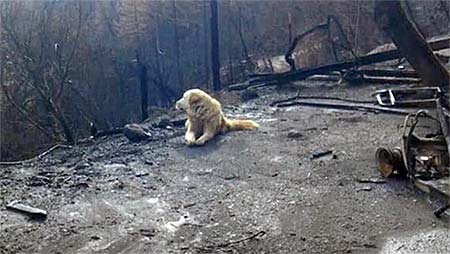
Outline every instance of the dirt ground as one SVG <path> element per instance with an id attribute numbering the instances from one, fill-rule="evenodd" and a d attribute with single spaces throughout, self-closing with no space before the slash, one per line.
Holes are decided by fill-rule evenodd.
<path id="1" fill-rule="evenodd" d="M 388 179 L 386 183 L 359 183 L 357 179 L 379 177 L 373 155 L 378 147 L 399 145 L 403 116 L 303 107 L 276 108 L 267 106 L 271 101 L 294 95 L 296 90 L 259 90 L 261 97 L 238 106 L 227 106 L 224 111 L 230 116 L 252 118 L 262 126 L 258 131 L 228 133 L 217 138 L 203 147 L 191 148 L 183 145 L 182 128 L 161 130 L 162 136 L 153 141 L 131 143 L 121 136 L 102 138 L 92 145 L 58 150 L 38 161 L 20 166 L 2 167 L 0 181 L 0 253 L 240 253 L 450 253 L 449 220 L 435 218 L 427 197 L 402 179 Z M 300 83 L 302 95 L 336 96 L 354 99 L 368 99 L 378 86 L 348 87 L 329 86 L 316 82 L 309 86 L 304 82 Z M 23 215 L 6 210 L 6 205 L 13 200 L 49 211 L 46 221 L 30 221 Z M 312 154 L 331 149 L 332 155 L 312 160 Z M 299 132 L 295 138 L 287 135 L 292 129 Z"/>

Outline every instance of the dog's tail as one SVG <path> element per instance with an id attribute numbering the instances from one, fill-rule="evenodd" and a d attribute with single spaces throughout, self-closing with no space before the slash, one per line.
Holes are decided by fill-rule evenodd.
<path id="1" fill-rule="evenodd" d="M 247 120 L 231 119 L 226 119 L 225 117 L 225 125 L 227 130 L 230 131 L 247 130 L 251 130 L 258 129 L 259 127 L 259 125 L 255 122 L 251 120 Z"/>

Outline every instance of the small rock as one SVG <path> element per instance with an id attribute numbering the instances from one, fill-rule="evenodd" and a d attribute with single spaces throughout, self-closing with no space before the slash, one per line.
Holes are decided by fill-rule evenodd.
<path id="1" fill-rule="evenodd" d="M 287 135 L 289 139 L 290 138 L 300 138 L 304 135 L 303 134 L 295 130 L 290 130 Z"/>
<path id="2" fill-rule="evenodd" d="M 356 190 L 357 192 L 362 191 L 371 191 L 372 189 L 373 188 L 369 186 L 365 186 Z"/>
<path id="3" fill-rule="evenodd" d="M 87 162 L 80 162 L 76 164 L 73 169 L 76 171 L 79 170 L 84 169 L 90 167 L 90 164 Z"/>
<path id="4" fill-rule="evenodd" d="M 362 183 L 375 183 L 377 184 L 386 183 L 386 180 L 381 178 L 359 178 L 361 179 L 357 179 L 357 182 Z"/>
<path id="5" fill-rule="evenodd" d="M 153 166 L 154 164 L 154 162 L 149 160 L 145 160 L 144 163 L 148 165 Z"/>
<path id="6" fill-rule="evenodd" d="M 156 230 L 154 229 L 140 229 L 139 232 L 142 236 L 150 237 L 154 237 L 156 234 Z"/>
<path id="7" fill-rule="evenodd" d="M 142 172 L 135 172 L 135 176 L 138 177 L 146 176 L 149 175 L 149 172 L 144 172 L 140 171 Z"/>
<path id="8" fill-rule="evenodd" d="M 332 154 L 332 151 L 330 150 L 324 150 L 318 149 L 314 151 L 312 155 L 312 158 L 317 158 L 330 154 Z"/>
<path id="9" fill-rule="evenodd" d="M 332 155 L 334 151 L 330 150 L 317 149 L 312 153 L 311 158 L 312 160 L 329 155 Z M 334 159 L 338 157 L 337 156 L 335 157 L 336 156 L 332 156 L 330 157 Z"/>
<path id="10" fill-rule="evenodd" d="M 244 102 L 254 99 L 258 98 L 259 96 L 255 91 L 250 89 L 245 89 L 247 90 L 242 91 L 240 94 L 241 101 Z"/>
<path id="11" fill-rule="evenodd" d="M 229 175 L 231 176 L 225 176 L 224 179 L 227 180 L 239 179 L 239 176 L 233 175 Z"/>
<path id="12" fill-rule="evenodd" d="M 183 207 L 183 208 L 187 208 L 192 207 L 196 205 L 196 203 L 186 203 L 188 204 L 184 204 Z"/>
<path id="13" fill-rule="evenodd" d="M 164 118 L 162 119 L 153 126 L 160 128 L 165 128 L 173 126 L 172 122 L 167 118 Z"/>
<path id="14" fill-rule="evenodd" d="M 363 246 L 365 248 L 373 248 L 373 249 L 377 248 L 377 245 L 373 243 L 364 243 Z"/>
<path id="15" fill-rule="evenodd" d="M 95 240 L 99 240 L 102 238 L 96 235 L 93 236 L 91 236 L 90 239 L 94 240 L 97 241 Z"/>
<path id="16" fill-rule="evenodd" d="M 86 188 L 90 187 L 88 186 L 90 185 L 86 182 L 81 182 L 71 185 L 71 187 Z"/>
<path id="17" fill-rule="evenodd" d="M 113 184 L 114 188 L 117 189 L 124 189 L 125 187 L 125 183 L 119 180 L 115 180 Z"/>
<path id="18" fill-rule="evenodd" d="M 146 131 L 143 127 L 138 124 L 128 124 L 124 126 L 123 131 L 124 135 L 132 142 L 138 142 L 143 140 L 148 139 L 152 137 L 152 135 Z"/>

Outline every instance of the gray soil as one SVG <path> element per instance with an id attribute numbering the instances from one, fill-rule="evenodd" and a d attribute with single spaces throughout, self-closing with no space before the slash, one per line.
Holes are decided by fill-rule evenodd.
<path id="1" fill-rule="evenodd" d="M 273 91 L 259 91 L 261 97 L 238 106 L 226 106 L 225 111 L 229 116 L 250 118 L 262 125 L 258 131 L 228 133 L 217 138 L 203 147 L 188 148 L 183 142 L 182 128 L 160 130 L 161 137 L 140 143 L 130 143 L 120 135 L 101 139 L 90 145 L 58 150 L 38 161 L 18 166 L 2 167 L 0 181 L 0 253 L 450 253 L 450 241 L 447 220 L 435 218 L 427 197 L 406 181 L 398 178 L 388 179 L 386 183 L 358 183 L 359 178 L 378 178 L 374 156 L 376 149 L 381 146 L 391 147 L 400 145 L 400 134 L 404 116 L 302 107 L 277 108 L 267 106 L 271 101 L 294 95 L 296 91 L 286 89 Z M 378 87 L 329 87 L 317 82 L 311 87 L 302 86 L 302 95 L 336 96 L 354 99 L 370 99 L 370 95 Z M 13 200 L 49 211 L 45 221 L 29 220 L 26 216 L 6 210 L 6 205 Z M 322 150 L 331 150 L 333 155 L 311 160 L 312 154 Z M 292 130 L 300 132 L 295 137 L 287 136 Z"/>

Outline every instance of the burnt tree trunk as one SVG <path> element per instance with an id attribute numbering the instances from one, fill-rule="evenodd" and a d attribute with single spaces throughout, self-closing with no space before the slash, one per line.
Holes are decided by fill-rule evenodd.
<path id="1" fill-rule="evenodd" d="M 209 55 L 209 49 L 208 30 L 208 7 L 207 9 L 208 0 L 204 0 L 203 17 L 203 26 L 204 24 L 203 30 L 204 47 L 204 66 L 205 70 L 206 82 L 205 86 L 206 88 L 210 88 L 210 76 Z"/>
<path id="2" fill-rule="evenodd" d="M 56 119 L 59 123 L 60 124 L 64 134 L 65 140 L 66 138 L 67 143 L 72 144 L 74 144 L 75 140 L 72 132 L 62 111 L 63 110 L 56 106 L 50 101 L 51 102 L 49 102 L 53 109 L 53 114 Z"/>
<path id="3" fill-rule="evenodd" d="M 427 44 L 425 40 L 409 20 L 402 8 L 399 0 L 394 1 L 391 0 L 387 1 L 377 1 L 375 7 L 375 19 L 379 27 L 388 34 L 400 52 L 417 72 L 425 83 L 428 85 L 436 85 L 441 87 L 444 91 L 448 91 L 449 81 L 449 75 Z"/>
<path id="4" fill-rule="evenodd" d="M 140 78 L 141 99 L 142 121 L 143 121 L 148 118 L 148 96 L 147 77 L 147 68 L 146 66 L 142 64 L 140 70 L 139 78 Z"/>
<path id="5" fill-rule="evenodd" d="M 182 70 L 180 62 L 180 48 L 178 31 L 177 16 L 177 12 L 176 1 L 174 0 L 172 3 L 174 19 L 174 24 L 173 22 L 174 30 L 174 45 L 176 61 L 176 68 L 178 87 L 184 87 L 183 83 L 184 81 Z"/>
<path id="6" fill-rule="evenodd" d="M 138 55 L 136 56 L 139 70 L 138 76 L 139 75 L 140 86 L 141 100 L 141 117 L 142 121 L 143 121 L 148 118 L 148 91 L 147 80 L 148 82 L 147 73 L 147 69 L 146 65 L 141 62 Z"/>
<path id="7" fill-rule="evenodd" d="M 250 57 L 249 55 L 247 46 L 244 38 L 242 24 L 242 8 L 243 7 L 239 6 L 238 11 L 238 32 L 241 43 L 243 55 L 245 60 L 248 62 L 250 62 Z"/>
<path id="8" fill-rule="evenodd" d="M 292 23 L 291 14 L 292 13 L 288 12 L 288 41 L 289 45 L 291 44 L 292 40 Z"/>
<path id="9" fill-rule="evenodd" d="M 219 45 L 219 41 L 218 18 L 218 5 L 217 0 L 211 0 L 210 4 L 211 10 L 211 62 L 213 81 L 213 90 L 217 91 L 220 90 L 221 85 L 220 84 L 220 62 Z"/>

